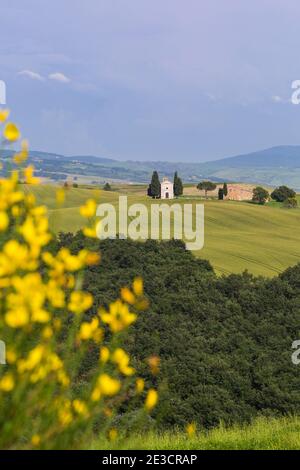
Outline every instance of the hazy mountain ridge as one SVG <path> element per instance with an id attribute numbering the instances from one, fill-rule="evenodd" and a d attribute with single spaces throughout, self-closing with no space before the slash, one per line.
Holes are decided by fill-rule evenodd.
<path id="1" fill-rule="evenodd" d="M 38 151 L 30 151 L 29 162 L 33 163 L 40 175 L 56 180 L 60 180 L 72 175 L 80 175 L 101 180 L 112 179 L 144 183 L 148 182 L 154 169 L 158 171 L 161 176 L 173 177 L 174 172 L 178 171 L 185 182 L 196 182 L 202 179 L 212 179 L 216 181 L 235 181 L 259 183 L 273 185 L 286 184 L 300 190 L 300 146 L 278 146 L 259 151 L 203 163 L 155 161 L 137 161 L 131 160 L 121 161 L 110 158 L 93 156 L 67 156 L 53 153 Z M 4 161 L 12 155 L 13 151 L 5 151 L 1 154 Z"/>

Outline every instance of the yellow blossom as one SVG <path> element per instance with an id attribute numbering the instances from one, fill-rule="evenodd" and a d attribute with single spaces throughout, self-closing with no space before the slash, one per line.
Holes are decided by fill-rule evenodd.
<path id="1" fill-rule="evenodd" d="M 115 428 L 111 428 L 108 432 L 108 437 L 110 441 L 115 441 L 117 439 L 118 433 L 117 429 Z"/>
<path id="2" fill-rule="evenodd" d="M 135 297 L 131 291 L 126 287 L 122 288 L 121 289 L 121 298 L 126 302 L 132 305 L 134 304 L 136 300 Z"/>
<path id="3" fill-rule="evenodd" d="M 13 364 L 15 363 L 17 359 L 17 355 L 15 351 L 10 349 L 9 348 L 6 352 L 6 357 L 8 364 Z"/>
<path id="4" fill-rule="evenodd" d="M 83 401 L 79 399 L 74 399 L 72 403 L 73 408 L 78 415 L 87 416 L 88 414 L 88 410 L 87 406 Z"/>
<path id="5" fill-rule="evenodd" d="M 57 372 L 57 378 L 60 384 L 64 387 L 68 387 L 70 383 L 70 380 L 68 376 L 64 370 L 60 369 Z"/>
<path id="6" fill-rule="evenodd" d="M 160 361 L 159 357 L 155 355 L 152 356 L 147 359 L 152 374 L 155 375 L 157 375 L 159 371 Z"/>
<path id="7" fill-rule="evenodd" d="M 34 447 L 38 447 L 40 445 L 41 439 L 39 435 L 36 434 L 32 436 L 31 441 L 31 442 Z"/>
<path id="8" fill-rule="evenodd" d="M 93 199 L 88 199 L 84 205 L 80 207 L 80 213 L 83 217 L 88 218 L 92 217 L 95 215 L 97 204 L 95 200 Z"/>
<path id="9" fill-rule="evenodd" d="M 119 391 L 121 387 L 121 385 L 120 381 L 111 377 L 107 374 L 101 374 L 98 378 L 95 389 L 94 390 L 92 394 L 92 400 L 94 401 L 98 401 L 102 395 L 107 396 L 112 396 L 116 395 Z"/>
<path id="10" fill-rule="evenodd" d="M 73 416 L 71 412 L 67 409 L 63 408 L 61 409 L 60 409 L 58 414 L 60 423 L 64 426 L 64 427 L 69 425 L 73 420 Z"/>
<path id="11" fill-rule="evenodd" d="M 13 161 L 17 164 L 21 164 L 25 161 L 27 160 L 29 152 L 28 146 L 28 142 L 25 140 L 24 139 L 21 143 L 21 148 L 20 152 L 16 153 L 13 157 Z"/>
<path id="12" fill-rule="evenodd" d="M 11 209 L 13 217 L 15 217 L 15 218 L 19 216 L 20 216 L 21 212 L 22 214 L 22 210 L 19 206 L 15 205 L 11 207 Z"/>
<path id="13" fill-rule="evenodd" d="M 22 373 L 28 370 L 33 370 L 35 367 L 41 363 L 45 350 L 43 346 L 39 345 L 30 351 L 26 359 L 22 359 L 18 361 L 18 370 L 21 374 Z"/>
<path id="14" fill-rule="evenodd" d="M 83 229 L 83 233 L 86 237 L 91 238 L 97 238 L 97 234 L 96 227 L 84 227 Z"/>
<path id="15" fill-rule="evenodd" d="M 5 314 L 5 320 L 8 326 L 12 328 L 17 328 L 22 327 L 28 324 L 29 320 L 29 315 L 27 310 L 19 308 L 18 310 L 14 311 L 10 311 Z"/>
<path id="16" fill-rule="evenodd" d="M 7 109 L 0 109 L 0 123 L 2 123 L 6 121 L 10 113 L 11 112 Z"/>
<path id="17" fill-rule="evenodd" d="M 118 366 L 121 373 L 127 376 L 133 375 L 135 373 L 135 369 L 134 368 L 129 366 L 130 357 L 128 355 L 123 349 L 119 348 L 117 348 L 114 352 L 112 356 L 112 358 L 113 362 L 117 363 Z"/>
<path id="18" fill-rule="evenodd" d="M 147 394 L 145 402 L 145 406 L 148 411 L 150 411 L 156 406 L 158 399 L 158 395 L 156 390 L 152 389 L 150 389 Z"/>
<path id="19" fill-rule="evenodd" d="M 70 301 L 68 305 L 68 309 L 72 312 L 76 314 L 82 313 L 83 312 L 87 310 L 92 306 L 93 302 L 93 298 L 91 294 L 86 292 L 80 291 L 73 291 L 70 297 Z"/>
<path id="20" fill-rule="evenodd" d="M 65 305 L 65 294 L 64 292 L 57 284 L 54 279 L 50 279 L 47 285 L 46 292 L 47 297 L 53 307 L 58 308 L 63 308 Z"/>
<path id="21" fill-rule="evenodd" d="M 99 388 L 100 387 L 96 387 L 93 391 L 91 395 L 91 400 L 95 402 L 100 400 L 101 398 L 101 392 Z"/>
<path id="22" fill-rule="evenodd" d="M 12 285 L 14 289 L 14 292 L 10 292 L 7 296 L 7 306 L 8 310 L 5 316 L 6 323 L 15 328 L 26 325 L 30 319 L 34 322 L 43 323 L 47 322 L 50 318 L 50 314 L 44 307 L 45 297 L 46 299 L 45 287 L 42 282 L 41 275 L 38 273 L 30 273 L 23 277 L 15 276 L 12 280 Z"/>
<path id="23" fill-rule="evenodd" d="M 97 342 L 101 339 L 102 335 L 102 330 L 99 330 L 99 320 L 96 318 L 92 318 L 94 319 L 90 322 L 83 322 L 80 327 L 79 338 L 82 340 L 86 340 L 93 339 Z"/>
<path id="24" fill-rule="evenodd" d="M 110 353 L 109 349 L 105 346 L 103 346 L 102 348 L 101 346 L 100 353 L 100 360 L 102 363 L 106 363 L 108 361 L 110 354 Z"/>
<path id="25" fill-rule="evenodd" d="M 195 435 L 196 431 L 196 423 L 194 422 L 189 423 L 186 427 L 186 431 L 189 437 L 193 437 Z"/>
<path id="26" fill-rule="evenodd" d="M 42 335 L 44 339 L 50 339 L 53 335 L 53 331 L 51 327 L 48 326 L 44 328 L 42 332 Z"/>
<path id="27" fill-rule="evenodd" d="M 19 231 L 22 235 L 25 240 L 33 247 L 37 247 L 38 248 L 47 245 L 51 239 L 51 235 L 48 231 L 49 222 L 47 217 L 42 216 L 36 217 L 34 213 L 33 216 L 27 216 L 27 217 L 23 224 L 19 227 Z"/>
<path id="28" fill-rule="evenodd" d="M 9 218 L 6 212 L 2 211 L 0 211 L 0 231 L 5 231 L 7 228 L 9 224 Z"/>
<path id="29" fill-rule="evenodd" d="M 28 185 L 29 184 L 35 185 L 40 183 L 40 182 L 39 178 L 33 176 L 34 174 L 34 166 L 30 165 L 24 169 L 24 173 L 25 181 Z"/>
<path id="30" fill-rule="evenodd" d="M 139 297 L 143 295 L 143 282 L 142 278 L 138 277 L 134 279 L 133 284 L 133 291 L 135 295 Z"/>
<path id="31" fill-rule="evenodd" d="M 138 378 L 136 381 L 136 390 L 138 394 L 139 392 L 139 394 L 143 392 L 145 385 L 145 383 L 143 379 L 142 378 Z"/>
<path id="32" fill-rule="evenodd" d="M 25 270 L 35 270 L 37 267 L 37 262 L 30 252 L 26 245 L 21 244 L 15 240 L 9 240 L 4 246 L 0 255 L 0 276 L 5 276 L 14 274 L 18 269 Z"/>
<path id="33" fill-rule="evenodd" d="M 85 259 L 86 265 L 91 266 L 99 264 L 100 260 L 100 255 L 98 253 L 94 252 L 88 252 Z"/>
<path id="34" fill-rule="evenodd" d="M 105 311 L 104 309 L 100 309 L 99 312 L 100 317 L 103 322 L 109 325 L 111 330 L 116 333 L 121 331 L 133 323 L 136 319 L 136 314 L 130 312 L 127 305 L 122 303 L 120 300 L 118 300 L 110 304 L 109 308 L 109 312 Z"/>
<path id="35" fill-rule="evenodd" d="M 14 123 L 10 122 L 8 122 L 5 126 L 4 130 L 3 131 L 3 135 L 5 139 L 11 142 L 17 141 L 20 137 L 21 136 L 20 132 L 18 128 Z"/>
<path id="36" fill-rule="evenodd" d="M 5 392 L 9 392 L 13 390 L 15 385 L 15 382 L 12 374 L 10 373 L 6 373 L 0 380 L 0 390 Z"/>

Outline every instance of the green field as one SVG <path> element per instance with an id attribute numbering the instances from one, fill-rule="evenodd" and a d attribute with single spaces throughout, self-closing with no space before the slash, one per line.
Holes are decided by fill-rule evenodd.
<path id="1" fill-rule="evenodd" d="M 205 201 L 198 198 L 186 196 L 176 202 L 192 203 L 199 202 L 205 203 L 205 241 L 204 248 L 195 254 L 210 261 L 218 274 L 237 273 L 247 269 L 253 274 L 272 276 L 279 273 L 289 266 L 296 264 L 300 259 L 300 209 L 285 209 L 275 202 L 265 206 L 260 206 L 245 202 L 209 200 Z M 79 207 L 87 198 L 96 197 L 98 202 L 110 202 L 117 206 L 119 194 L 128 194 L 128 204 L 136 202 L 143 203 L 148 206 L 155 201 L 144 196 L 145 189 L 140 186 L 121 185 L 113 192 L 97 191 L 87 188 L 71 188 L 66 191 L 66 200 L 62 207 L 57 207 L 55 197 L 57 187 L 49 185 L 41 185 L 39 186 L 24 186 L 25 190 L 33 192 L 36 196 L 39 203 L 46 204 L 49 209 L 50 226 L 54 232 L 65 231 L 76 231 L 84 225 L 85 221 L 79 214 Z"/>
<path id="2" fill-rule="evenodd" d="M 147 433 L 130 438 L 130 440 L 120 440 L 114 443 L 107 442 L 103 441 L 99 442 L 95 441 L 92 445 L 91 449 L 130 449 L 163 450 L 276 450 L 300 450 L 300 418 L 263 418 L 255 420 L 251 425 L 245 426 L 234 426 L 227 428 L 221 426 L 210 431 L 200 430 L 192 437 L 188 437 L 185 433 L 176 431 L 161 433 Z"/>

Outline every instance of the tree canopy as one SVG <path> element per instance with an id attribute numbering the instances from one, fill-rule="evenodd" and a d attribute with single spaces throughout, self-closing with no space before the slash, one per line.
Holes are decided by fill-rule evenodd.
<path id="1" fill-rule="evenodd" d="M 295 198 L 296 194 L 294 190 L 284 185 L 282 185 L 274 190 L 271 194 L 271 198 L 276 201 L 278 202 L 282 202 L 289 198 Z"/>
<path id="2" fill-rule="evenodd" d="M 173 185 L 174 191 L 174 196 L 178 197 L 179 196 L 183 194 L 183 186 L 182 181 L 180 177 L 178 177 L 178 175 L 177 170 L 174 175 Z"/>
<path id="3" fill-rule="evenodd" d="M 157 171 L 153 171 L 151 182 L 148 189 L 148 195 L 154 198 L 156 198 L 160 197 L 160 191 L 161 191 L 160 187 L 160 183 L 158 173 Z"/>
<path id="4" fill-rule="evenodd" d="M 208 191 L 212 191 L 216 189 L 216 184 L 210 181 L 202 181 L 197 185 L 197 189 L 200 190 L 204 190 L 205 192 L 205 196 L 207 199 L 207 195 Z"/>
<path id="5" fill-rule="evenodd" d="M 105 191 L 111 191 L 112 190 L 111 185 L 107 182 L 106 182 L 103 188 Z"/>
<path id="6" fill-rule="evenodd" d="M 253 276 L 247 273 L 216 277 L 208 261 L 196 259 L 181 241 L 158 242 L 149 240 L 144 243 L 118 240 L 90 240 L 91 247 L 100 249 L 101 255 L 101 265 L 89 267 L 83 286 L 95 296 L 95 305 L 108 305 L 116 296 L 123 285 L 129 285 L 136 275 L 142 276 L 145 284 L 145 290 L 150 302 L 149 310 L 141 315 L 128 337 L 127 347 L 135 359 L 135 366 L 146 379 L 151 381 L 160 389 L 160 398 L 155 417 L 161 426 L 184 426 L 193 419 L 203 427 L 218 425 L 221 419 L 225 424 L 247 422 L 259 415 L 300 414 L 300 370 L 291 362 L 292 342 L 299 339 L 300 323 L 299 313 L 300 295 L 300 264 L 271 279 Z M 74 253 L 86 246 L 84 238 L 79 232 L 77 235 L 61 234 L 59 245 L 67 245 Z M 160 357 L 160 372 L 154 376 L 150 374 L 147 358 L 154 354 Z M 80 386 L 84 386 L 85 374 L 80 379 Z M 90 354 L 99 354 L 96 350 Z"/>
<path id="7" fill-rule="evenodd" d="M 252 201 L 259 204 L 265 204 L 266 202 L 269 198 L 269 192 L 264 188 L 260 186 L 257 186 L 257 187 L 253 189 L 253 194 Z"/>

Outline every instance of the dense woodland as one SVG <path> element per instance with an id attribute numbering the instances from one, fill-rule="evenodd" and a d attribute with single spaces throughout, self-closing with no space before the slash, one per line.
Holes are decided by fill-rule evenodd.
<path id="1" fill-rule="evenodd" d="M 98 246 L 102 256 L 101 264 L 88 269 L 85 279 L 86 288 L 95 295 L 96 305 L 104 305 L 117 297 L 121 286 L 128 285 L 137 274 L 144 278 L 146 293 L 150 301 L 150 309 L 140 315 L 138 322 L 131 330 L 126 345 L 135 358 L 136 366 L 146 378 L 160 387 L 160 401 L 156 411 L 156 418 L 161 426 L 181 426 L 195 419 L 200 426 L 210 427 L 220 423 L 246 422 L 258 415 L 277 415 L 300 412 L 300 366 L 293 365 L 291 359 L 293 341 L 300 338 L 300 265 L 290 268 L 278 277 L 271 279 L 254 277 L 247 273 L 218 278 L 207 261 L 196 259 L 180 241 L 161 242 L 149 241 L 142 243 L 125 240 L 90 241 L 92 247 Z M 74 235 L 61 233 L 57 243 L 67 246 L 75 252 L 86 245 L 86 241 L 80 233 Z M 149 374 L 145 358 L 156 353 L 161 359 L 160 373 L 155 378 Z"/>

